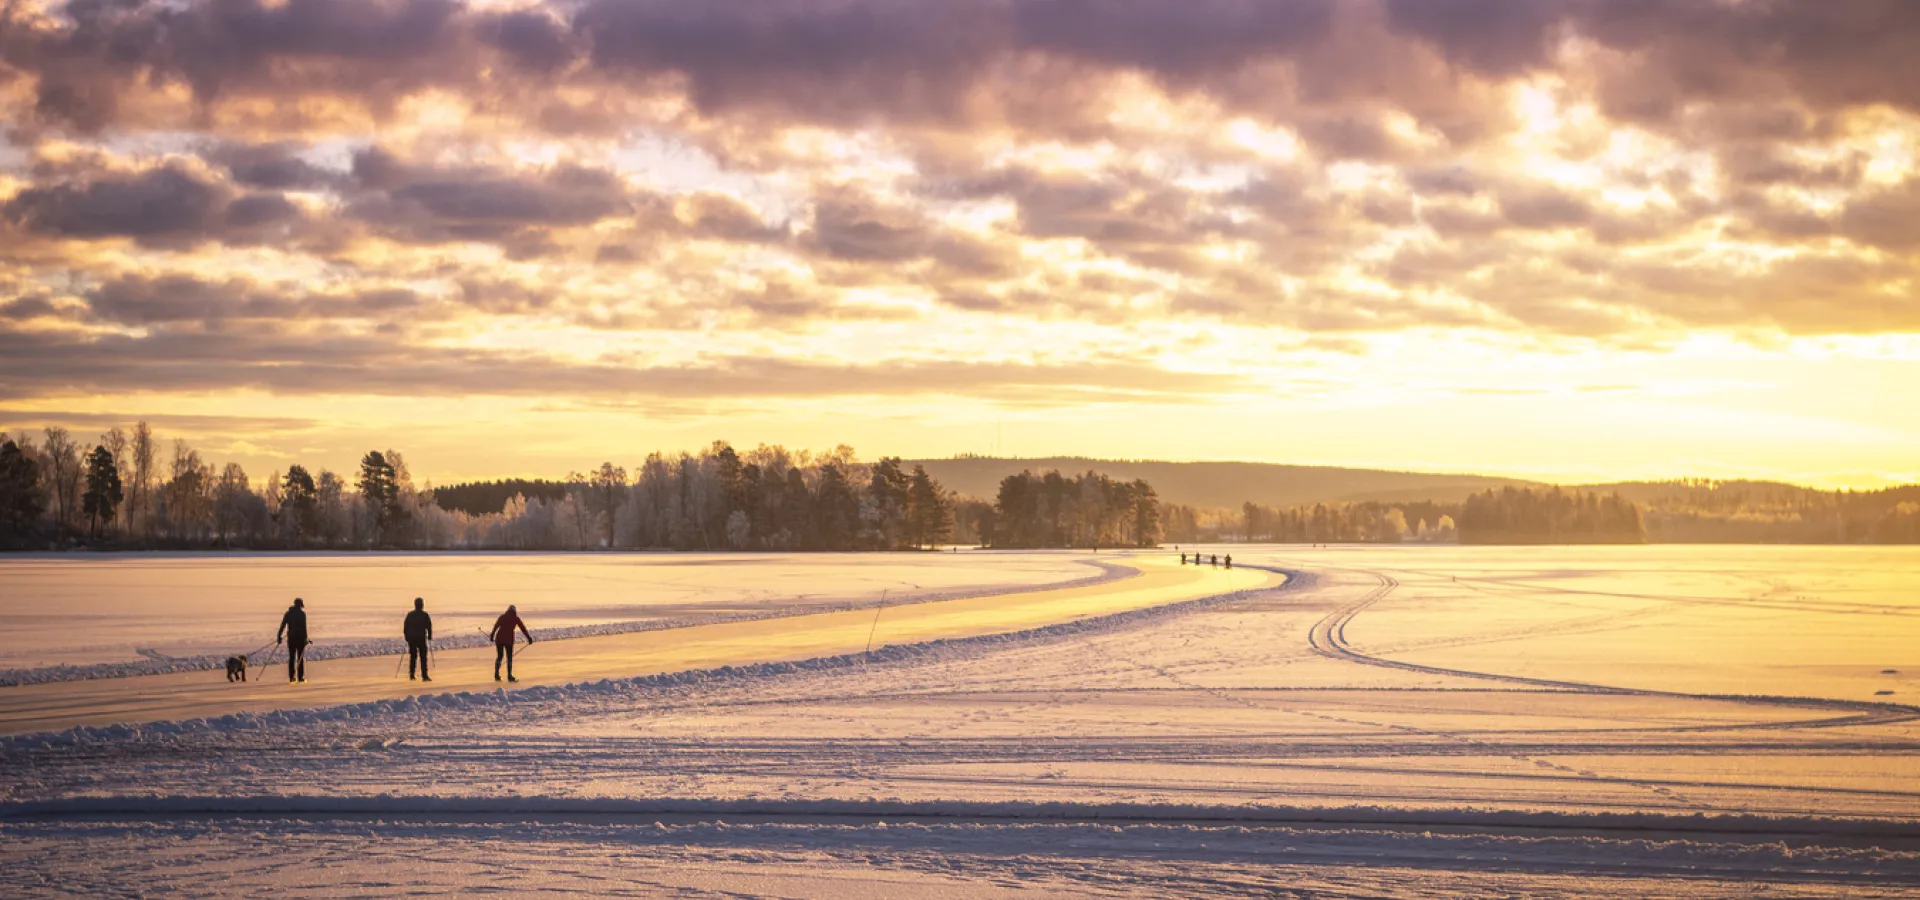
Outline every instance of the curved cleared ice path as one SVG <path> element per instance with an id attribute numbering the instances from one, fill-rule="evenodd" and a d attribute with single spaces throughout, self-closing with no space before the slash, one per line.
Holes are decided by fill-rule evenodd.
<path id="1" fill-rule="evenodd" d="M 1283 575 L 1259 570 L 1184 566 L 1168 555 L 1106 558 L 1141 571 L 1137 576 L 1072 588 L 1032 590 L 884 608 L 876 619 L 874 610 L 844 611 L 545 642 L 517 648 L 518 688 L 858 653 L 867 646 L 872 628 L 872 647 L 1011 632 L 1281 584 Z M 397 672 L 395 655 L 308 662 L 306 684 L 287 684 L 284 662 L 255 667 L 247 684 L 229 684 L 221 670 L 0 688 L 0 734 L 52 731 L 78 726 L 181 720 L 282 709 L 323 707 L 418 695 L 493 690 L 493 649 L 486 647 L 436 653 L 432 683 L 413 682 Z M 523 611 L 537 623 L 538 609 Z"/>

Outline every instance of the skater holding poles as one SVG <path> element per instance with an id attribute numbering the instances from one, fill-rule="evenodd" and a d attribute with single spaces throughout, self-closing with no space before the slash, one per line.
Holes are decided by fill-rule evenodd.
<path id="1" fill-rule="evenodd" d="M 274 642 L 279 645 L 284 638 L 288 654 L 287 660 L 289 683 L 299 682 L 304 684 L 304 652 L 309 643 L 306 613 L 302 598 L 295 598 L 292 606 L 285 612 Z"/>
<path id="2" fill-rule="evenodd" d="M 495 681 L 501 680 L 501 661 L 506 662 L 507 682 L 516 682 L 513 672 L 513 653 L 515 641 L 514 631 L 516 627 L 526 638 L 526 643 L 530 645 L 534 641 L 524 623 L 518 616 L 515 606 L 511 605 L 497 620 L 490 635 L 496 647 Z"/>
<path id="3" fill-rule="evenodd" d="M 417 659 L 419 678 L 423 681 L 431 681 L 428 671 L 429 643 L 433 636 L 432 621 L 430 615 L 424 611 L 424 598 L 415 598 L 414 608 L 405 618 L 403 625 L 403 635 L 408 647 L 408 668 L 409 680 L 414 680 L 415 663 Z"/>

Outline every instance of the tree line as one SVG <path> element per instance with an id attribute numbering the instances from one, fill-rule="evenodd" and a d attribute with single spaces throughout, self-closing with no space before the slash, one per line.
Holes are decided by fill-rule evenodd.
<path id="1" fill-rule="evenodd" d="M 183 549 L 487 549 L 886 550 L 963 543 L 1002 548 L 1147 547 L 1160 542 L 1396 543 L 1410 541 L 1509 543 L 1685 542 L 1920 543 L 1920 485 L 1865 492 L 1831 492 L 1760 482 L 1684 481 L 1618 485 L 1619 491 L 1513 487 L 1473 495 L 1463 502 L 1331 503 L 1277 507 L 1247 501 L 1239 510 L 1211 510 L 1161 502 L 1146 480 L 1117 480 L 1100 473 L 1024 472 L 1003 478 L 992 501 L 954 496 L 917 465 L 909 470 L 892 457 L 866 464 L 847 446 L 819 454 L 764 445 L 743 453 L 720 441 L 697 453 L 651 454 L 631 472 L 611 463 L 558 480 L 514 479 L 416 488 L 399 451 L 367 451 L 356 470 L 343 475 L 294 464 L 256 484 L 238 463 L 212 464 L 184 440 L 163 441 L 144 422 L 100 434 L 90 448 L 64 428 L 47 428 L 38 436 L 0 434 L 0 548 L 77 546 Z"/>
<path id="2" fill-rule="evenodd" d="M 1046 548 L 1155 547 L 1161 538 L 1160 503 L 1152 486 L 1144 480 L 1121 481 L 1093 471 L 1070 477 L 1052 469 L 1039 475 L 1028 470 L 1002 479 L 993 506 L 976 505 L 968 509 L 974 530 L 986 545 L 998 548 Z"/>
<path id="3" fill-rule="evenodd" d="M 1497 492 L 1490 490 L 1467 497 L 1458 519 L 1460 543 L 1477 544 L 1578 543 L 1645 543 L 1648 535 L 1640 508 L 1616 493 L 1607 495 L 1555 487 L 1544 489 L 1505 487 Z"/>
<path id="4" fill-rule="evenodd" d="M 632 473 L 610 462 L 557 482 L 493 482 L 454 486 L 443 503 L 433 486 L 416 487 L 400 452 L 368 450 L 356 471 L 345 475 L 295 464 L 266 478 L 257 488 L 239 463 L 211 466 L 187 442 L 175 439 L 167 453 L 144 421 L 129 432 L 112 429 L 88 452 L 63 428 L 46 428 L 43 442 L 0 432 L 0 546 L 17 549 L 77 546 L 188 549 L 465 549 L 899 550 L 937 546 L 955 538 L 954 497 L 918 465 L 907 471 L 895 457 L 864 463 L 845 445 L 820 455 L 764 445 L 743 454 L 721 441 L 696 454 L 650 454 Z"/>
<path id="5" fill-rule="evenodd" d="M 1458 506 L 1423 501 L 1399 504 L 1372 502 L 1299 505 L 1280 509 L 1250 502 L 1242 504 L 1238 524 L 1238 534 L 1251 541 L 1286 543 L 1396 543 L 1409 540 L 1428 541 L 1451 541 L 1456 539 L 1454 517 L 1458 512 Z M 1192 513 L 1182 513 L 1184 519 Z"/>
<path id="6" fill-rule="evenodd" d="M 1920 539 L 1903 525 L 1920 505 L 1920 484 L 1865 491 L 1826 491 L 1779 483 L 1737 480 L 1686 479 L 1664 482 L 1629 483 L 1618 486 L 1644 506 L 1650 541 L 1681 543 L 1920 543 Z"/>
<path id="7" fill-rule="evenodd" d="M 1902 502 L 1889 509 L 1876 520 L 1869 536 L 1873 542 L 1891 544 L 1920 544 L 1920 502 Z"/>
<path id="8" fill-rule="evenodd" d="M 1373 501 L 1318 503 L 1309 505 L 1273 506 L 1248 501 L 1238 510 L 1208 509 L 1171 503 L 1163 508 L 1166 541 L 1178 543 L 1248 542 L 1271 543 L 1352 543 L 1455 542 L 1458 537 L 1454 517 L 1459 513 L 1459 504 L 1421 502 L 1396 504 Z"/>
<path id="9" fill-rule="evenodd" d="M 1769 482 L 1690 479 L 1666 482 L 1624 483 L 1597 489 L 1526 489 L 1509 499 L 1483 492 L 1475 503 L 1485 518 L 1463 523 L 1465 503 L 1329 503 L 1279 508 L 1248 502 L 1238 512 L 1173 505 L 1163 508 L 1167 540 L 1175 542 L 1262 541 L 1295 543 L 1436 541 L 1478 543 L 1520 543 L 1609 541 L 1679 543 L 1920 544 L 1920 484 L 1865 491 L 1827 491 Z M 1625 507 L 1631 506 L 1641 518 L 1637 529 Z M 1582 509 L 1574 512 L 1567 504 L 1576 496 Z M 1557 504 L 1560 512 L 1548 516 L 1540 511 Z M 1612 526 L 1597 524 L 1610 515 Z"/>
<path id="10" fill-rule="evenodd" d="M 1510 487 L 1474 494 L 1462 503 L 1423 501 L 1396 503 L 1373 501 L 1274 507 L 1247 501 L 1238 512 L 1173 505 L 1165 508 L 1166 539 L 1173 542 L 1370 543 L 1435 542 L 1481 544 L 1540 543 L 1640 543 L 1647 538 L 1638 507 L 1618 496 L 1558 488 L 1535 489 Z"/>

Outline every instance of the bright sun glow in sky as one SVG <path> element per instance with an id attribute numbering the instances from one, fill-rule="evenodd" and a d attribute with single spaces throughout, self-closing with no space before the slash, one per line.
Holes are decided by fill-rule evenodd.
<path id="1" fill-rule="evenodd" d="M 302 0 L 73 5 L 29 0 L 0 10 L 0 430 L 63 425 L 85 435 L 142 419 L 260 477 L 294 462 L 344 469 L 367 448 L 403 449 L 417 479 L 544 475 L 727 439 L 907 456 L 977 453 L 1252 460 L 1513 474 L 1574 482 L 1709 474 L 1861 487 L 1920 478 L 1920 4 L 1883 3 L 1302 0 L 1287 3 L 803 0 L 512 2 Z"/>

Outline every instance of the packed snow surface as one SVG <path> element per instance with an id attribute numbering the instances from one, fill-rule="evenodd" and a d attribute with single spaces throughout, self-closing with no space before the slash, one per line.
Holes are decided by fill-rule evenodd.
<path id="1" fill-rule="evenodd" d="M 1423 896 L 1468 894 L 1676 896 L 1896 896 L 1920 881 L 1920 551 L 1855 548 L 1233 548 L 1236 579 L 1145 555 L 1104 557 L 1145 574 L 1067 589 L 1074 602 L 1015 616 L 983 609 L 941 621 L 935 610 L 867 655 L 859 644 L 656 664 L 503 691 L 414 692 L 319 707 L 286 703 L 195 720 L 44 731 L 0 739 L 0 888 L 10 895 L 177 893 L 388 896 L 413 891 L 543 890 L 601 895 L 962 896 L 1005 894 Z M 1112 602 L 1166 571 L 1198 579 L 1143 603 Z M 322 683 L 228 688 L 213 672 L 208 696 L 317 693 Z M 114 681 L 0 689 L 70 710 L 59 695 Z M 538 643 L 523 659 L 532 672 L 542 653 L 642 635 Z M 807 626 L 806 616 L 704 627 Z M 386 664 L 389 657 L 325 663 L 326 667 Z M 784 649 L 771 631 L 746 644 Z"/>

